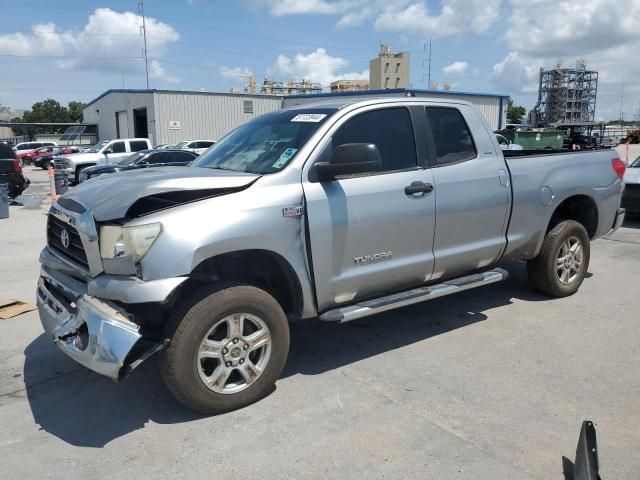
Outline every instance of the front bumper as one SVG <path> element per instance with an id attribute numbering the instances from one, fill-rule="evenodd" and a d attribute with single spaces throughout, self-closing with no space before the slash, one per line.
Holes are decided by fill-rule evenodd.
<path id="1" fill-rule="evenodd" d="M 162 349 L 163 345 L 143 340 L 139 326 L 128 319 L 127 314 L 100 300 L 87 294 L 86 289 L 83 283 L 60 272 L 52 271 L 43 266 L 37 290 L 37 303 L 42 324 L 46 333 L 64 353 L 82 365 L 98 373 L 119 381 L 152 354 Z"/>

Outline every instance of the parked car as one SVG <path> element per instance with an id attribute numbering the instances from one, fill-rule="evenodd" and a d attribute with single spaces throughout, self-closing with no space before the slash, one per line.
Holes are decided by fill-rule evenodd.
<path id="1" fill-rule="evenodd" d="M 45 170 L 50 166 L 54 166 L 53 160 L 55 156 L 65 155 L 69 155 L 77 153 L 81 150 L 81 147 L 75 146 L 67 146 L 63 147 L 48 147 L 53 149 L 51 151 L 33 158 L 32 165 L 41 168 Z"/>
<path id="2" fill-rule="evenodd" d="M 79 183 L 79 176 L 82 169 L 96 165 L 104 165 L 117 162 L 128 156 L 132 153 L 153 148 L 148 138 L 132 138 L 130 139 L 104 140 L 96 144 L 87 151 L 71 155 L 71 156 L 58 157 L 55 162 L 55 166 L 56 170 L 64 170 L 67 174 L 70 183 Z"/>
<path id="3" fill-rule="evenodd" d="M 180 150 L 153 149 L 137 152 L 123 159 L 119 163 L 104 165 L 97 165 L 83 169 L 80 173 L 80 182 L 106 174 L 143 168 L 166 166 L 185 166 L 192 162 L 197 156 L 195 152 Z"/>
<path id="4" fill-rule="evenodd" d="M 313 319 L 340 323 L 504 280 L 508 271 L 495 266 L 501 260 L 526 261 L 532 287 L 554 298 L 571 295 L 578 291 L 589 266 L 590 242 L 621 226 L 625 211 L 619 208 L 624 166 L 614 151 L 553 152 L 502 151 L 483 116 L 466 101 L 400 97 L 362 100 L 340 99 L 273 112 L 246 122 L 187 167 L 143 169 L 84 183 L 64 194 L 50 210 L 36 301 L 46 336 L 76 362 L 119 381 L 152 353 L 158 352 L 162 378 L 171 392 L 188 407 L 207 414 L 232 410 L 257 401 L 271 391 L 284 366 L 289 350 L 289 323 Z"/>
<path id="5" fill-rule="evenodd" d="M 173 148 L 178 149 L 183 149 L 192 151 L 198 154 L 200 154 L 216 143 L 216 141 L 210 140 L 193 140 L 189 141 L 178 142 Z"/>
<path id="6" fill-rule="evenodd" d="M 23 142 L 19 143 L 13 148 L 17 155 L 19 159 L 24 155 L 44 146 L 56 146 L 57 144 L 56 142 L 44 141 L 37 142 Z"/>
<path id="7" fill-rule="evenodd" d="M 152 148 L 156 149 L 173 149 L 174 147 L 173 145 L 169 144 L 161 144 L 156 146 Z"/>
<path id="8" fill-rule="evenodd" d="M 29 186 L 29 180 L 24 177 L 20 162 L 14 150 L 5 143 L 0 143 L 0 184 L 8 184 L 9 198 L 14 198 L 22 194 L 25 189 Z"/>
<path id="9" fill-rule="evenodd" d="M 34 159 L 40 156 L 45 155 L 52 152 L 54 148 L 58 148 L 53 146 L 45 146 L 38 148 L 27 153 L 22 153 L 18 154 L 18 158 L 22 161 L 24 165 L 31 165 Z"/>
<path id="10" fill-rule="evenodd" d="M 640 214 L 640 156 L 628 165 L 628 166 L 624 176 L 625 187 L 622 198 L 622 206 L 629 212 L 635 214 Z"/>

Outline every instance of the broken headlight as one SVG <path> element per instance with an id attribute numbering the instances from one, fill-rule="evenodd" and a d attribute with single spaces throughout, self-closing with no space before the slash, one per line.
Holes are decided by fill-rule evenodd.
<path id="1" fill-rule="evenodd" d="M 142 259 L 150 249 L 162 230 L 162 223 L 151 223 L 149 224 L 127 227 L 108 225 L 100 227 L 100 254 L 103 259 L 111 259 L 123 257 L 130 257 L 136 262 Z"/>

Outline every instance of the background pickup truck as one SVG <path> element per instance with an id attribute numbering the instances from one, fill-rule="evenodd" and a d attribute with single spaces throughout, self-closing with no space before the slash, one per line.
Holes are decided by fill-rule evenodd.
<path id="1" fill-rule="evenodd" d="M 76 184 L 80 182 L 80 173 L 82 169 L 96 165 L 103 165 L 117 162 L 129 156 L 133 153 L 151 148 L 151 144 L 149 140 L 145 138 L 132 138 L 130 139 L 104 140 L 98 143 L 86 151 L 78 153 L 56 157 L 54 160 L 55 169 L 66 171 L 69 181 Z"/>
<path id="2" fill-rule="evenodd" d="M 558 298 L 577 292 L 589 265 L 590 241 L 620 226 L 625 212 L 619 208 L 625 166 L 610 150 L 548 154 L 523 150 L 503 152 L 483 118 L 468 103 L 401 98 L 347 102 L 343 100 L 283 110 L 256 118 L 231 133 L 186 168 L 147 169 L 88 181 L 69 191 L 51 208 L 37 296 L 42 325 L 62 351 L 90 369 L 119 380 L 150 355 L 159 351 L 161 372 L 167 386 L 182 403 L 199 412 L 218 413 L 238 408 L 260 399 L 272 389 L 286 361 L 289 348 L 289 322 L 307 319 L 342 322 L 499 281 L 508 273 L 494 265 L 502 259 L 526 261 L 533 288 Z"/>

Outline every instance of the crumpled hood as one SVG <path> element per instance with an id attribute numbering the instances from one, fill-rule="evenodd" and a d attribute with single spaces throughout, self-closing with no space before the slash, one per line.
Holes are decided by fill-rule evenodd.
<path id="1" fill-rule="evenodd" d="M 636 167 L 632 168 L 627 168 L 623 179 L 625 183 L 630 184 L 640 184 L 640 169 L 639 167 Z"/>
<path id="2" fill-rule="evenodd" d="M 139 214 L 141 204 L 145 203 L 145 213 L 193 201 L 240 190 L 247 187 L 261 176 L 256 174 L 192 167 L 177 166 L 127 171 L 94 178 L 84 182 L 64 194 L 61 198 L 60 204 L 64 207 L 65 199 L 72 200 L 79 203 L 91 211 L 95 220 L 102 221 L 119 219 Z M 162 208 L 155 208 L 149 204 L 157 199 L 162 203 Z"/>

